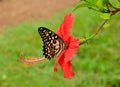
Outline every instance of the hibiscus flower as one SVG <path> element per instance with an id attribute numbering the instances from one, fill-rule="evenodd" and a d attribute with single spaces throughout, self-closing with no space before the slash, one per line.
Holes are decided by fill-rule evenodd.
<path id="1" fill-rule="evenodd" d="M 80 43 L 79 39 L 76 38 L 70 35 L 70 30 L 72 29 L 72 25 L 74 20 L 74 18 L 73 14 L 69 13 L 71 14 L 68 14 L 65 16 L 63 21 L 61 25 L 58 29 L 56 33 L 56 34 L 62 38 L 65 43 L 66 43 L 67 47 L 63 50 L 62 51 L 58 56 L 55 63 L 54 67 L 54 71 L 57 72 L 57 65 L 59 64 L 61 67 L 64 74 L 64 77 L 69 79 L 74 76 L 74 72 L 72 70 L 72 66 L 71 62 L 70 62 L 73 57 L 77 51 L 77 50 L 79 47 L 79 43 Z M 38 62 L 45 60 L 47 59 L 45 58 L 39 58 L 35 59 L 31 58 L 24 59 L 24 58 L 21 54 L 20 59 L 20 61 L 27 63 L 31 63 Z"/>

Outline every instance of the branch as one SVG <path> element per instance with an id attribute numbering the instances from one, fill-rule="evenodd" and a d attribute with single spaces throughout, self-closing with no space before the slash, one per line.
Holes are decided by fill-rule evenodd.
<path id="1" fill-rule="evenodd" d="M 93 38 L 97 35 L 98 35 L 101 30 L 102 30 L 104 25 L 108 22 L 109 19 L 105 19 L 107 20 L 104 20 L 100 27 L 98 28 L 96 32 L 87 38 L 84 38 L 79 41 L 81 41 L 79 45 L 85 44 L 86 42 Z M 111 17 L 120 11 L 120 8 L 116 8 L 112 11 L 111 11 L 110 15 L 111 13 L 110 17 Z"/>
<path id="2" fill-rule="evenodd" d="M 118 8 L 114 9 L 111 13 L 111 16 L 116 14 L 116 13 L 120 11 L 120 8 Z"/>
<path id="3" fill-rule="evenodd" d="M 88 40 L 92 39 L 94 37 L 99 34 L 99 33 L 103 28 L 103 27 L 106 23 L 108 20 L 107 18 L 106 21 L 105 19 L 99 28 L 98 28 L 96 32 L 87 38 L 84 38 L 80 40 L 80 44 L 78 45 L 82 45 L 86 43 L 87 41 L 88 43 Z"/>

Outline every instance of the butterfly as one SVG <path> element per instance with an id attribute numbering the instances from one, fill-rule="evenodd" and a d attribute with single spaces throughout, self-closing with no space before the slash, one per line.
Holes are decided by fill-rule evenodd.
<path id="1" fill-rule="evenodd" d="M 39 27 L 38 30 L 39 33 L 42 39 L 43 43 L 43 54 L 45 57 L 46 58 L 50 60 L 54 57 L 59 55 L 66 47 L 66 45 L 64 41 L 61 39 L 63 38 L 61 38 L 55 33 L 47 28 L 43 27 Z"/>

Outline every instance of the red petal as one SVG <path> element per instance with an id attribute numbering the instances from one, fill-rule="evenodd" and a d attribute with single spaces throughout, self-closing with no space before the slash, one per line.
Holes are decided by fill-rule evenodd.
<path id="1" fill-rule="evenodd" d="M 61 67 L 64 74 L 64 77 L 69 79 L 74 76 L 74 72 L 72 70 L 72 63 L 71 65 L 70 61 L 66 62 L 65 63 L 64 58 L 60 58 L 60 60 L 58 61 Z"/>
<path id="2" fill-rule="evenodd" d="M 74 18 L 73 14 L 67 14 L 64 18 L 64 19 L 60 27 L 58 28 L 57 33 L 66 43 L 67 38 L 68 39 L 70 35 L 70 30 L 71 30 L 74 19 Z"/>
<path id="3" fill-rule="evenodd" d="M 57 66 L 54 66 L 54 72 L 57 72 Z"/>
<path id="4" fill-rule="evenodd" d="M 71 36 L 69 39 L 69 45 L 67 49 L 65 51 L 65 62 L 67 62 L 71 60 L 77 51 L 77 50 L 79 47 L 80 40 L 76 38 Z"/>
<path id="5" fill-rule="evenodd" d="M 65 62 L 64 58 L 66 57 L 64 55 L 65 51 L 63 51 L 59 56 L 57 59 L 57 60 L 54 67 L 54 70 L 56 73 L 57 69 L 57 64 L 59 63 L 61 67 L 64 74 L 64 77 L 69 79 L 74 76 L 74 72 L 72 70 L 72 64 L 69 62 L 71 61 Z"/>

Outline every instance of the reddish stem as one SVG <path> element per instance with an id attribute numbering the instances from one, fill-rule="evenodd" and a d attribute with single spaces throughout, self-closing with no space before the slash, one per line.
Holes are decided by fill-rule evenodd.
<path id="1" fill-rule="evenodd" d="M 113 15 L 120 11 L 120 8 L 117 8 L 113 10 L 111 14 L 112 15 Z"/>

